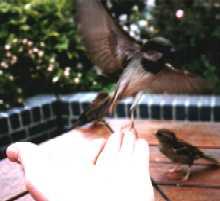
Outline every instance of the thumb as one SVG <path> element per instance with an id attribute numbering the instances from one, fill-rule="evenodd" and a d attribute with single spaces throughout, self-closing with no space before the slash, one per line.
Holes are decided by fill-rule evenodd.
<path id="1" fill-rule="evenodd" d="M 32 197 L 39 201 L 46 201 L 45 194 L 45 188 L 46 183 L 42 177 L 44 177 L 43 173 L 46 162 L 46 161 L 42 159 L 44 158 L 42 154 L 41 154 L 38 146 L 32 143 L 28 142 L 19 142 L 9 146 L 6 151 L 6 152 L 8 159 L 14 162 L 20 163 L 23 167 L 24 168 L 26 184 L 27 190 L 31 193 Z"/>
<path id="2" fill-rule="evenodd" d="M 28 167 L 30 163 L 33 167 L 33 162 L 36 161 L 38 154 L 38 146 L 32 143 L 28 142 L 17 142 L 19 143 L 15 143 L 9 146 L 6 151 L 6 154 L 9 160 L 10 160 L 13 162 L 17 162 L 21 164 L 24 168 Z"/>

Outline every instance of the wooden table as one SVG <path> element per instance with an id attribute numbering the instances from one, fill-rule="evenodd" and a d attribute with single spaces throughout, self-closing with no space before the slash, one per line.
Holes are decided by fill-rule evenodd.
<path id="1" fill-rule="evenodd" d="M 156 201 L 212 201 L 216 201 L 220 200 L 220 168 L 211 168 L 206 162 L 201 160 L 197 161 L 192 170 L 192 174 L 189 180 L 185 182 L 181 181 L 181 174 L 168 173 L 168 170 L 174 165 L 158 151 L 157 145 L 158 143 L 153 134 L 158 128 L 166 128 L 171 129 L 176 132 L 178 136 L 193 144 L 202 148 L 205 152 L 210 154 L 215 157 L 220 161 L 220 123 L 200 123 L 178 122 L 152 121 L 136 120 L 136 126 L 139 137 L 147 139 L 150 144 L 150 149 L 151 155 L 150 162 L 151 175 L 156 183 L 155 189 Z M 24 184 L 23 173 L 20 166 L 5 159 L 5 160 L 0 161 L 0 201 L 34 201 L 26 191 Z M 113 128 L 117 130 L 127 123 L 127 120 L 109 120 Z M 89 128 L 89 132 L 97 132 L 97 128 Z M 83 133 L 86 130 L 82 130 Z"/>

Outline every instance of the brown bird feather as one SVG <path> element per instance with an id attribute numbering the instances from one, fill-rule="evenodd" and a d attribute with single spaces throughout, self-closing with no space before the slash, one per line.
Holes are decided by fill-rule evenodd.
<path id="1" fill-rule="evenodd" d="M 102 92 L 98 94 L 89 107 L 85 112 L 83 112 L 74 124 L 73 123 L 72 129 L 77 127 L 82 126 L 88 123 L 93 121 L 98 122 L 100 122 L 105 126 L 112 132 L 113 132 L 112 128 L 104 121 L 103 117 L 108 114 L 108 110 L 109 106 L 111 103 L 111 97 L 107 94 L 109 93 Z"/>
<path id="2" fill-rule="evenodd" d="M 77 19 L 76 17 L 81 37 L 82 36 L 83 41 L 90 58 L 98 67 L 104 74 L 111 74 L 118 71 L 123 68 L 123 64 L 126 62 L 127 58 L 133 56 L 135 52 L 140 51 L 140 45 L 132 38 L 121 29 L 114 20 L 100 1 L 101 0 L 76 0 L 77 15 Z"/>
<path id="3" fill-rule="evenodd" d="M 189 72 L 174 68 L 172 66 L 164 64 L 165 65 L 161 65 L 161 70 L 157 73 L 147 72 L 144 67 L 141 63 L 141 59 L 137 56 L 127 67 L 122 74 L 117 84 L 117 88 L 116 89 L 110 111 L 111 113 L 115 107 L 115 106 L 120 99 L 130 96 L 136 96 L 138 92 L 143 91 L 153 93 L 157 93 L 180 94 L 192 94 L 205 93 L 209 91 L 213 86 L 209 82 L 198 76 Z"/>

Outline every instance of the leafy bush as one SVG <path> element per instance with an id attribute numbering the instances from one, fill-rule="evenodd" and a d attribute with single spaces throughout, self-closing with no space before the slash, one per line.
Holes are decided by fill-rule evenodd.
<path id="1" fill-rule="evenodd" d="M 68 0 L 43 1 L 37 0 L 16 0 L 10 1 L 0 1 L 0 109 L 4 109 L 16 105 L 22 104 L 25 98 L 40 93 L 64 93 L 71 92 L 75 90 L 101 89 L 101 85 L 97 81 L 98 78 L 93 70 L 91 70 L 91 65 L 87 59 L 84 49 L 80 42 L 80 39 L 76 32 L 76 28 L 73 16 L 73 7 Z"/>

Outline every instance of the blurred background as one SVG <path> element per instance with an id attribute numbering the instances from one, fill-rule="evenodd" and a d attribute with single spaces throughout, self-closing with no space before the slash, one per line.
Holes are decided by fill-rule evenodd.
<path id="1" fill-rule="evenodd" d="M 97 74 L 94 67 L 87 58 L 84 48 L 77 33 L 76 24 L 74 20 L 75 9 L 73 0 L 0 0 L 0 110 L 2 111 L 12 107 L 22 105 L 26 98 L 39 94 L 60 94 L 73 93 L 77 91 L 88 91 L 111 90 L 114 81 Z M 145 40 L 157 36 L 165 37 L 171 40 L 176 47 L 177 51 L 174 58 L 174 62 L 177 67 L 187 69 L 200 75 L 216 84 L 216 93 L 220 92 L 220 0 L 106 0 L 104 2 L 121 25 L 130 35 L 138 40 Z"/>

